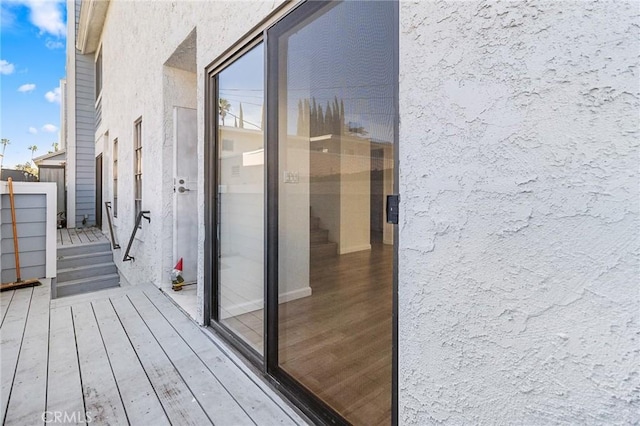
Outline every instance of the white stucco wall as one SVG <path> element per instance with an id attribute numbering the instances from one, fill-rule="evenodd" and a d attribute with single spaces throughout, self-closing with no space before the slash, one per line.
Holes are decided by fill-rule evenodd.
<path id="1" fill-rule="evenodd" d="M 401 209 L 399 270 L 400 424 L 556 424 L 631 424 L 640 422 L 639 262 L 638 95 L 638 2 L 435 2 L 400 3 L 400 163 Z"/>
<path id="2" fill-rule="evenodd" d="M 185 1 L 173 2 L 111 1 L 100 40 L 103 57 L 103 85 L 101 134 L 109 132 L 109 143 L 104 146 L 105 158 L 111 159 L 112 141 L 118 137 L 119 149 L 118 217 L 114 219 L 115 230 L 122 249 L 114 257 L 122 275 L 130 283 L 151 282 L 157 285 L 170 283 L 173 208 L 172 161 L 172 124 L 167 122 L 167 113 L 172 105 L 198 107 L 198 167 L 199 231 L 198 246 L 199 250 L 198 281 L 204 283 L 204 93 L 204 68 L 279 6 L 281 2 L 256 2 L 250 7 L 240 7 L 234 2 L 217 2 Z M 136 262 L 121 262 L 134 224 L 133 183 L 133 140 L 134 122 L 142 116 L 143 146 L 143 210 L 151 211 L 151 224 L 144 221 L 131 250 Z M 188 72 L 167 68 L 164 64 L 195 27 L 197 33 L 196 86 Z M 112 195 L 112 174 L 110 161 L 104 165 L 108 178 L 104 194 Z M 203 287 L 198 285 L 198 305 L 202 307 Z M 202 310 L 199 315 L 202 322 Z"/>

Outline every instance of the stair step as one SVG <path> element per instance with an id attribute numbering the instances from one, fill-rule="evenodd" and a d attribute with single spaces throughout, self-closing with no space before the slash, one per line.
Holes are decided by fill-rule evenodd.
<path id="1" fill-rule="evenodd" d="M 320 228 L 320 218 L 318 217 L 311 216 L 310 219 L 310 229 L 312 230 L 316 230 Z"/>
<path id="2" fill-rule="evenodd" d="M 336 256 L 337 254 L 337 243 L 333 242 L 326 242 L 328 243 L 312 244 L 310 246 L 310 257 L 313 259 L 317 259 Z"/>
<path id="3" fill-rule="evenodd" d="M 85 254 L 102 252 L 111 250 L 111 246 L 109 242 L 99 242 L 95 243 L 89 243 L 76 245 L 66 246 L 57 246 L 57 255 L 66 257 L 69 256 Z"/>
<path id="4" fill-rule="evenodd" d="M 96 291 L 119 286 L 120 276 L 116 273 L 112 274 L 109 274 L 74 280 L 56 284 L 56 298 Z"/>
<path id="5" fill-rule="evenodd" d="M 76 280 L 86 278 L 117 273 L 117 269 L 114 263 L 110 262 L 97 264 L 93 263 L 88 265 L 63 269 L 59 269 L 57 273 L 57 279 L 58 283 Z"/>
<path id="6" fill-rule="evenodd" d="M 107 251 L 66 256 L 61 256 L 58 252 L 57 266 L 58 270 L 66 269 L 85 266 L 91 264 L 100 264 L 112 262 L 113 258 L 112 252 L 109 250 Z"/>
<path id="7" fill-rule="evenodd" d="M 327 243 L 328 239 L 329 231 L 325 229 L 314 229 L 316 230 L 311 230 L 310 235 L 310 241 L 312 244 L 321 243 Z"/>

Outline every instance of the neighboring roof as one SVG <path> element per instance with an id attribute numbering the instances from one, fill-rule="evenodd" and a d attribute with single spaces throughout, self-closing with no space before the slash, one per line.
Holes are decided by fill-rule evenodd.
<path id="1" fill-rule="evenodd" d="M 39 166 L 42 165 L 60 165 L 66 162 L 66 150 L 63 149 L 40 156 L 33 159 L 34 163 Z"/>
<path id="2" fill-rule="evenodd" d="M 13 181 L 28 182 L 38 182 L 38 177 L 25 171 L 13 169 L 6 169 L 4 167 L 1 171 L 1 175 L 0 180 L 7 181 L 10 176 Z"/>

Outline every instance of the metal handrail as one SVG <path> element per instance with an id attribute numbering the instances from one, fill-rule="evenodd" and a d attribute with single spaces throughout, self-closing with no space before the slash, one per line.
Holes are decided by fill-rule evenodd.
<path id="1" fill-rule="evenodd" d="M 142 218 L 146 219 L 150 224 L 150 211 L 140 211 L 137 216 L 135 225 L 130 238 L 123 260 L 124 262 L 129 261 L 135 261 L 134 257 L 129 255 L 130 250 L 134 240 L 137 230 L 142 227 L 140 226 Z"/>
<path id="2" fill-rule="evenodd" d="M 111 208 L 111 203 L 110 201 L 106 201 L 104 202 L 107 215 L 107 218 L 110 232 L 112 249 L 119 249 L 121 248 L 119 244 L 115 241 L 115 239 L 112 222 L 111 213 L 110 214 Z"/>

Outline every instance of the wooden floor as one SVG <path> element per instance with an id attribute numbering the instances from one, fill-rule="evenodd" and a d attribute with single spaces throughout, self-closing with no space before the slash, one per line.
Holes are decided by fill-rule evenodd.
<path id="1" fill-rule="evenodd" d="M 58 229 L 56 233 L 57 246 L 67 246 L 99 242 L 109 242 L 109 239 L 98 228 L 91 227 L 87 228 L 66 228 Z"/>
<path id="2" fill-rule="evenodd" d="M 188 318 L 154 286 L 132 286 L 50 301 L 49 286 L 35 287 L 0 293 L 0 318 L 1 384 L 0 419 L 7 425 L 43 424 L 43 413 L 47 412 L 47 422 L 54 421 L 79 424 L 146 425 L 181 424 L 200 425 L 287 425 L 304 424 L 303 420 L 214 337 L 207 334 Z"/>
<path id="3" fill-rule="evenodd" d="M 310 278 L 313 295 L 279 305 L 279 361 L 282 368 L 354 424 L 373 425 L 391 424 L 392 342 L 392 281 L 393 247 L 373 242 L 371 251 L 364 251 L 321 259 L 311 259 Z M 262 310 L 224 320 L 228 326 L 238 332 L 256 348 L 262 350 Z"/>

